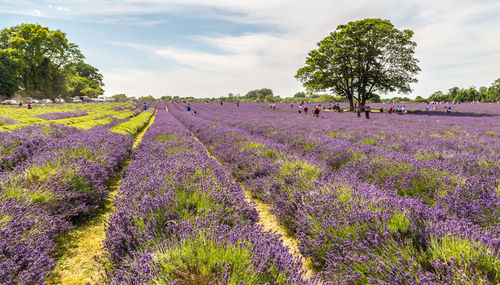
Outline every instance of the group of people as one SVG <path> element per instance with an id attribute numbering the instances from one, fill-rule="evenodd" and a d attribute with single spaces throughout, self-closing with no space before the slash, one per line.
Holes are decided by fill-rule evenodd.
<path id="1" fill-rule="evenodd" d="M 392 107 L 388 109 L 388 113 L 391 114 L 394 112 L 396 112 L 398 114 L 407 114 L 408 112 L 407 108 L 405 107 L 407 106 L 397 106 L 396 109 L 393 105 Z"/>
<path id="2" fill-rule="evenodd" d="M 28 103 L 27 105 L 27 109 L 32 109 L 32 107 L 31 103 Z M 22 107 L 23 105 L 23 103 L 21 102 L 19 102 L 18 107 Z M 43 110 L 43 107 L 42 108 Z"/>
<path id="3" fill-rule="evenodd" d="M 322 108 L 321 104 L 319 105 L 315 105 L 312 110 L 313 116 L 318 118 L 320 113 L 320 111 Z M 307 114 L 309 110 L 307 106 L 303 107 L 303 105 L 301 104 L 299 104 L 298 111 L 299 114 L 301 114 L 303 110 L 304 114 Z"/>
<path id="4" fill-rule="evenodd" d="M 365 113 L 365 117 L 366 119 L 370 119 L 370 115 L 371 109 L 369 106 L 361 105 L 357 110 L 357 117 L 360 118 L 361 118 L 361 113 Z"/>

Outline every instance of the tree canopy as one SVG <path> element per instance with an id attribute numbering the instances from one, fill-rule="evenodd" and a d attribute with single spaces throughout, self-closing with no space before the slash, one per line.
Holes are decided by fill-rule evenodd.
<path id="1" fill-rule="evenodd" d="M 13 95 L 19 88 L 20 81 L 19 81 L 17 76 L 19 67 L 19 65 L 10 55 L 7 51 L 0 50 L 0 97 L 9 97 Z"/>
<path id="2" fill-rule="evenodd" d="M 308 90 L 323 91 L 330 90 L 340 96 L 347 98 L 352 109 L 355 98 L 362 105 L 377 93 L 397 92 L 402 93 L 407 93 L 411 92 L 410 83 L 418 82 L 415 76 L 421 69 L 417 66 L 418 61 L 414 56 L 416 43 L 412 41 L 413 32 L 409 30 L 399 30 L 394 27 L 389 20 L 375 19 L 365 19 L 360 21 L 350 22 L 345 25 L 339 25 L 336 30 L 317 44 L 318 48 L 310 51 L 306 60 L 306 65 L 298 70 L 296 76 Z"/>
<path id="3" fill-rule="evenodd" d="M 15 72 L 17 85 L 25 94 L 36 98 L 47 97 L 51 98 L 58 97 L 86 95 L 92 95 L 96 96 L 103 93 L 102 86 L 102 77 L 95 68 L 83 62 L 84 58 L 77 45 L 68 41 L 65 33 L 59 30 L 53 30 L 37 24 L 24 24 L 4 29 L 0 33 L 0 51 L 7 54 L 18 66 Z M 2 86 L 8 82 L 4 78 L 0 78 Z"/>

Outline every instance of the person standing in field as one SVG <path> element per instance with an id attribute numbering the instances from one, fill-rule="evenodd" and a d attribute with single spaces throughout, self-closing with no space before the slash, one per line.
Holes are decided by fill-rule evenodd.
<path id="1" fill-rule="evenodd" d="M 298 111 L 299 114 L 301 114 L 302 110 L 302 104 L 299 104 Z"/>
<path id="2" fill-rule="evenodd" d="M 32 109 L 32 107 L 30 103 L 27 104 L 27 109 Z"/>
<path id="3" fill-rule="evenodd" d="M 370 119 L 370 113 L 371 109 L 368 105 L 365 109 L 365 117 L 366 119 Z"/>
<path id="4" fill-rule="evenodd" d="M 147 110 L 147 105 L 144 101 L 143 108 L 145 110 Z"/>
<path id="5" fill-rule="evenodd" d="M 307 105 L 304 109 L 304 114 L 306 114 L 307 116 L 308 109 Z"/>
<path id="6" fill-rule="evenodd" d="M 189 103 L 188 103 L 186 107 L 186 110 L 188 114 L 191 114 L 191 107 Z"/>

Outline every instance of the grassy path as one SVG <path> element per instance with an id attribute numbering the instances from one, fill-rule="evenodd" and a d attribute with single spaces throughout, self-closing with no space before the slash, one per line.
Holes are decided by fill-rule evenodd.
<path id="1" fill-rule="evenodd" d="M 100 279 L 99 264 L 95 260 L 95 256 L 102 254 L 103 243 L 105 238 L 105 224 L 109 217 L 113 211 L 112 201 L 116 195 L 121 183 L 121 175 L 122 171 L 130 162 L 130 158 L 127 158 L 122 164 L 114 179 L 110 183 L 109 189 L 110 193 L 105 203 L 101 206 L 97 215 L 80 226 L 71 231 L 58 241 L 58 247 L 55 254 L 59 258 L 57 266 L 47 280 L 48 284 L 84 284 L 95 281 Z M 140 142 L 147 129 L 152 125 L 155 119 L 156 113 L 151 118 L 148 124 L 136 137 L 133 144 L 134 149 Z"/>
<path id="2" fill-rule="evenodd" d="M 280 239 L 284 245 L 288 248 L 290 253 L 295 257 L 300 259 L 303 265 L 302 268 L 305 272 L 304 277 L 309 278 L 313 276 L 313 272 L 310 268 L 310 261 L 302 256 L 298 248 L 298 240 L 294 238 L 289 236 L 286 231 L 279 223 L 276 217 L 270 212 L 271 206 L 260 201 L 252 197 L 250 191 L 244 191 L 245 196 L 248 203 L 254 206 L 257 211 L 259 216 L 259 220 L 258 224 L 262 225 L 264 230 L 272 232 L 280 235 Z M 214 156 L 210 152 L 202 142 L 189 130 L 190 131 L 194 139 L 202 145 L 208 155 L 216 161 L 216 162 L 222 166 L 221 162 Z M 243 186 L 240 187 L 244 190 Z M 234 179 L 232 181 L 236 183 Z"/>

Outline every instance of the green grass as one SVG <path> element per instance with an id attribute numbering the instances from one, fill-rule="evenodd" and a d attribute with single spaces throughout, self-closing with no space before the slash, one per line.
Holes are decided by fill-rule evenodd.
<path id="1" fill-rule="evenodd" d="M 406 234 L 408 231 L 411 223 L 410 219 L 406 213 L 402 212 L 398 213 L 395 213 L 391 219 L 387 224 L 387 228 L 393 233 L 397 233 Z"/>
<path id="2" fill-rule="evenodd" d="M 195 238 L 182 240 L 179 244 L 176 244 L 163 248 L 153 255 L 153 260 L 159 263 L 161 270 L 157 277 L 149 283 L 157 285 L 170 284 L 170 281 L 177 280 L 179 284 L 216 284 L 226 272 L 230 275 L 228 284 L 257 284 L 263 284 L 267 282 L 282 284 L 288 281 L 286 276 L 282 273 L 277 274 L 275 269 L 271 266 L 267 273 L 257 274 L 253 268 L 252 262 L 251 245 L 246 242 L 239 241 L 234 244 L 213 241 L 201 235 Z"/>
<path id="3" fill-rule="evenodd" d="M 376 146 L 380 145 L 377 141 L 371 138 L 364 138 L 362 142 L 364 144 L 368 144 Z"/>
<path id="4" fill-rule="evenodd" d="M 284 182 L 286 177 L 292 176 L 296 176 L 296 184 L 300 187 L 306 189 L 312 186 L 312 183 L 316 181 L 321 170 L 311 164 L 301 161 L 295 160 L 293 161 L 283 161 L 280 167 L 279 180 Z"/>
<path id="5" fill-rule="evenodd" d="M 485 247 L 479 243 L 474 243 L 468 240 L 458 238 L 450 236 L 439 239 L 431 239 L 429 253 L 430 259 L 433 261 L 440 259 L 446 262 L 449 261 L 454 262 L 458 268 L 464 270 L 465 274 L 471 271 L 476 272 L 478 276 L 482 276 L 487 275 L 489 280 L 494 284 L 498 284 L 500 281 L 500 258 L 494 254 L 493 250 Z M 464 274 L 458 272 L 456 274 Z"/>
<path id="6" fill-rule="evenodd" d="M 248 150 L 253 151 L 260 148 L 264 148 L 265 146 L 265 145 L 260 143 L 254 142 L 243 142 L 245 143 L 241 143 L 240 153 L 246 150 Z"/>

